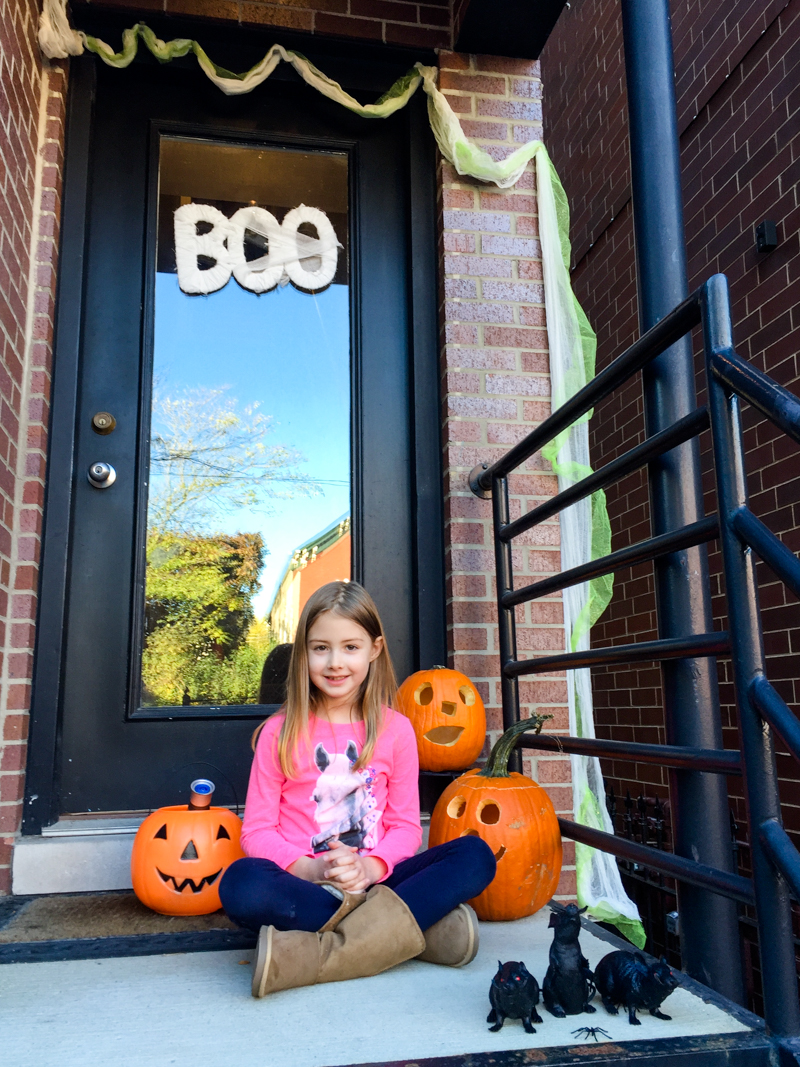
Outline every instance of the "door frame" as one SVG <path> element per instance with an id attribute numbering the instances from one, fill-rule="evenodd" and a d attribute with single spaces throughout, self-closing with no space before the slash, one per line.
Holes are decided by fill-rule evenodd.
<path id="1" fill-rule="evenodd" d="M 58 270 L 51 408 L 27 765 L 22 835 L 36 835 L 59 818 L 57 773 L 61 710 L 61 677 L 65 653 L 65 627 L 70 561 L 77 409 L 79 397 L 87 218 L 91 183 L 92 133 L 98 59 L 89 54 L 71 61 L 67 117 L 59 264 L 69 264 L 69 270 Z M 409 132 L 408 175 L 408 325 L 413 467 L 412 488 L 414 670 L 446 660 L 446 628 L 438 322 L 435 148 L 421 92 L 408 104 Z M 431 54 L 336 42 L 321 42 L 311 51 L 308 39 L 247 31 L 247 47 L 263 53 L 277 38 L 288 47 L 298 47 L 320 65 L 343 77 L 352 62 L 358 91 L 382 93 L 397 76 L 397 60 L 411 67 L 415 61 L 436 62 Z M 162 28 L 154 18 L 151 27 L 162 36 L 201 36 L 208 24 L 168 20 Z M 119 29 L 120 17 L 93 17 L 92 31 L 112 37 Z M 214 28 L 222 48 L 243 44 L 243 31 Z"/>

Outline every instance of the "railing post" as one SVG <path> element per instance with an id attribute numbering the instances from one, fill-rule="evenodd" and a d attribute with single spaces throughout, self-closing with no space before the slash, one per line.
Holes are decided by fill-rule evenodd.
<path id="1" fill-rule="evenodd" d="M 510 520 L 508 477 L 494 477 L 492 484 L 493 533 L 495 550 L 498 615 L 498 637 L 501 679 L 501 693 L 503 717 L 503 730 L 507 729 L 519 720 L 520 715 L 518 677 L 507 677 L 504 670 L 506 664 L 517 658 L 515 623 L 515 607 L 507 608 L 502 601 L 503 595 L 513 589 L 512 544 L 500 540 L 499 532 Z M 519 749 L 514 749 L 508 765 L 515 771 L 521 771 L 521 757 Z"/>
<path id="2" fill-rule="evenodd" d="M 642 334 L 688 296 L 671 37 L 668 0 L 621 0 L 625 52 L 640 325 Z M 689 974 L 736 1001 L 743 1002 L 743 989 L 736 905 L 731 901 L 692 886 L 678 887 L 682 965 Z M 725 779 L 690 771 L 670 772 L 675 853 L 732 873 L 733 869 Z M 715 661 L 688 659 L 662 664 L 667 743 L 705 748 L 723 747 Z M 703 545 L 672 554 L 654 562 L 659 636 L 665 638 L 712 631 L 712 618 L 706 549 Z M 695 439 L 672 450 L 649 466 L 652 535 L 660 535 L 697 521 L 703 515 L 698 444 Z M 654 360 L 643 372 L 646 433 L 651 436 L 695 410 L 696 398 L 691 338 L 687 336 Z"/>
<path id="3" fill-rule="evenodd" d="M 789 891 L 767 856 L 759 829 L 769 820 L 781 821 L 776 763 L 771 731 L 752 703 L 750 685 L 764 673 L 764 655 L 753 549 L 743 546 L 732 527 L 737 510 L 748 506 L 748 498 L 738 399 L 716 380 L 711 370 L 711 354 L 733 349 L 728 292 L 725 278 L 717 275 L 705 285 L 706 310 L 704 325 L 710 412 L 719 507 L 720 533 L 727 597 L 734 678 L 739 716 L 740 745 L 750 825 L 749 839 L 752 861 L 766 1021 L 771 1032 L 780 1037 L 800 1035 L 800 1016 Z"/>

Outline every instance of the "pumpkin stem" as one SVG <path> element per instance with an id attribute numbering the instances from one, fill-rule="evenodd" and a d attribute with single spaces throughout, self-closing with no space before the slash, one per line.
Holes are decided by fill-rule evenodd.
<path id="1" fill-rule="evenodd" d="M 553 715 L 542 715 L 534 714 L 531 718 L 520 721 L 509 728 L 498 740 L 493 747 L 490 754 L 485 767 L 479 774 L 488 778 L 496 778 L 509 777 L 508 764 L 510 756 L 516 745 L 517 740 L 523 733 L 531 731 L 539 735 L 546 720 L 553 718 Z"/>

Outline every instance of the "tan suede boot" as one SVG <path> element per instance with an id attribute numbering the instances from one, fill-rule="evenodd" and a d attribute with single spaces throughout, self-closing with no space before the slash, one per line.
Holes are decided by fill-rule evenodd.
<path id="1" fill-rule="evenodd" d="M 424 932 L 426 947 L 416 958 L 424 961 L 452 967 L 461 967 L 471 962 L 476 956 L 479 946 L 479 936 L 478 919 L 473 909 L 467 903 L 462 903 L 447 915 Z"/>
<path id="2" fill-rule="evenodd" d="M 335 929 L 324 928 L 316 933 L 297 931 L 280 932 L 273 927 L 261 927 L 252 983 L 253 996 L 259 998 L 276 991 L 314 984 L 375 975 L 416 956 L 425 948 L 425 939 L 408 907 L 393 891 L 382 885 L 375 885 L 367 892 L 365 901 L 351 909 L 340 919 Z"/>
<path id="3" fill-rule="evenodd" d="M 330 919 L 320 928 L 320 933 L 335 929 L 343 918 L 366 901 L 367 892 L 350 893 L 329 882 L 323 881 L 315 883 L 329 891 L 333 890 L 332 895 L 341 901 L 340 906 Z"/>
<path id="4" fill-rule="evenodd" d="M 273 926 L 261 926 L 256 949 L 252 982 L 252 996 L 259 998 L 266 994 L 261 988 L 270 969 L 273 953 L 273 934 L 278 933 Z M 330 882 L 323 882 L 314 883 L 334 892 L 331 894 L 341 901 L 339 908 L 321 928 L 319 933 L 335 929 L 341 920 L 366 901 L 366 892 L 351 894 Z M 279 988 L 291 988 L 309 984 L 316 979 L 304 980 L 309 972 L 309 961 L 301 953 L 295 961 L 289 956 L 281 962 L 282 980 L 287 983 Z M 317 934 L 306 934 L 300 932 L 301 936 L 317 938 Z M 272 966 L 274 971 L 280 964 L 277 958 Z"/>

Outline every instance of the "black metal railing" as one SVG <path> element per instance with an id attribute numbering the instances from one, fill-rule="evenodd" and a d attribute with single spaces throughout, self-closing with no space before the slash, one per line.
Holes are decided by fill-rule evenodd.
<path id="1" fill-rule="evenodd" d="M 744 776 L 751 830 L 752 880 L 628 838 L 609 834 L 561 818 L 562 835 L 680 881 L 756 907 L 762 965 L 766 1024 L 774 1035 L 800 1035 L 800 1019 L 789 891 L 800 899 L 800 855 L 782 827 L 772 732 L 778 733 L 794 756 L 800 760 L 800 723 L 766 677 L 753 552 L 800 596 L 800 561 L 749 511 L 739 409 L 740 397 L 800 443 L 800 400 L 734 353 L 727 279 L 717 274 L 645 334 L 495 464 L 478 466 L 469 477 L 474 494 L 492 499 L 493 511 L 504 728 L 520 719 L 518 680 L 523 675 L 639 661 L 664 661 L 685 658 L 732 656 L 739 721 L 740 752 L 526 733 L 520 738 L 519 748 L 562 751 L 717 774 Z M 705 633 L 519 660 L 514 626 L 516 606 L 599 576 L 716 539 L 721 541 L 730 631 Z M 518 589 L 513 588 L 511 540 L 581 499 L 639 469 L 711 426 L 719 507 L 718 514 Z M 508 478 L 520 465 L 700 323 L 703 327 L 709 402 L 516 520 L 510 521 Z"/>

